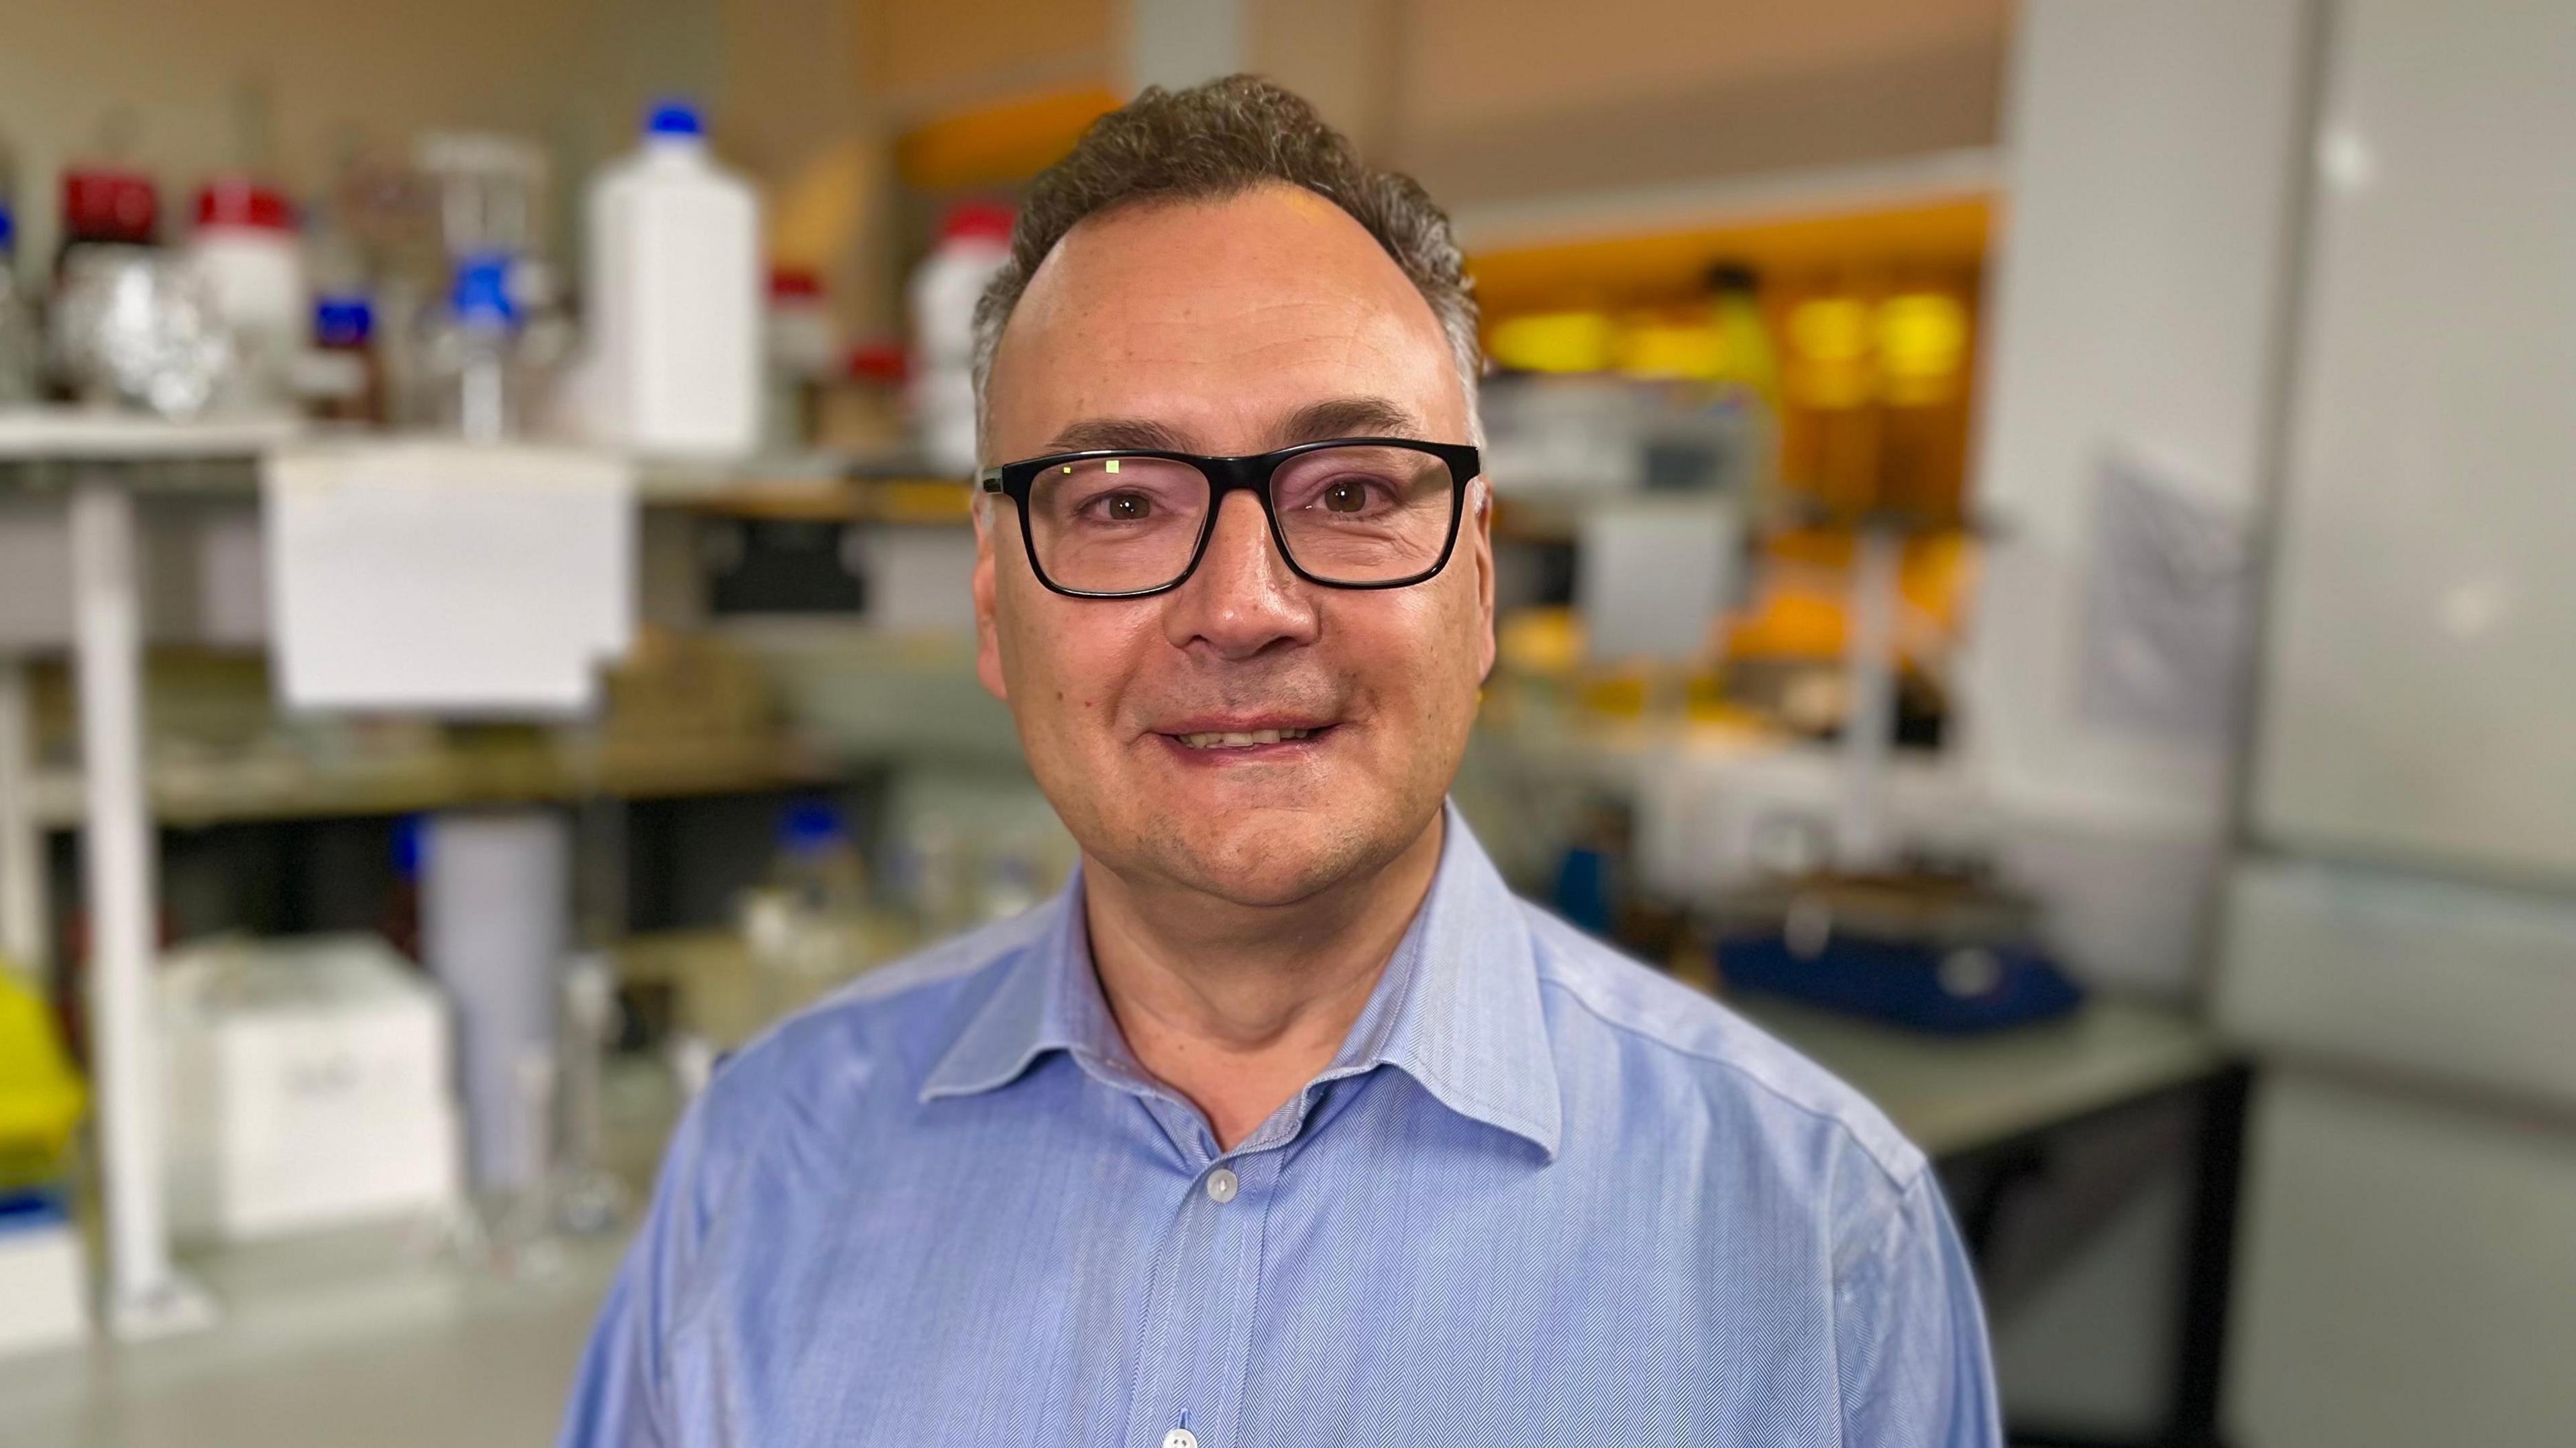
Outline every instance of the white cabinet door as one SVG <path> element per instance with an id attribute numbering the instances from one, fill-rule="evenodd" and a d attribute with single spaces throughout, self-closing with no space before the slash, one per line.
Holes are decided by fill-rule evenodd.
<path id="1" fill-rule="evenodd" d="M 2333 7 L 2309 251 L 2255 778 L 2255 827 L 2270 845 L 2540 880 L 2576 880 L 2576 6 L 2560 0 L 2349 0 Z"/>

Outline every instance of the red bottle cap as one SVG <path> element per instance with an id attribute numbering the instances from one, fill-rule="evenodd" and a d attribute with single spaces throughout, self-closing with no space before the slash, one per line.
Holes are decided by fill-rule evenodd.
<path id="1" fill-rule="evenodd" d="M 65 239 L 70 240 L 148 244 L 153 241 L 157 223 L 157 194 L 150 179 L 138 173 L 102 168 L 66 170 L 62 185 L 62 210 Z"/>
<path id="2" fill-rule="evenodd" d="M 1009 242 L 1015 222 L 1015 210 L 1007 204 L 985 201 L 966 201 L 954 205 L 945 216 L 941 230 L 941 240 L 973 239 Z"/>
<path id="3" fill-rule="evenodd" d="M 904 381 L 909 369 L 908 356 L 899 344 L 887 340 L 855 345 L 845 355 L 846 374 L 853 379 L 886 384 L 898 384 Z"/>
<path id="4" fill-rule="evenodd" d="M 290 232 L 294 226 L 293 213 L 282 191 L 246 176 L 226 176 L 210 180 L 197 194 L 196 221 L 199 227 L 231 227 Z"/>
<path id="5" fill-rule="evenodd" d="M 768 294 L 774 299 L 790 299 L 805 300 L 819 298 L 825 293 L 821 277 L 811 269 L 780 267 L 769 271 Z"/>

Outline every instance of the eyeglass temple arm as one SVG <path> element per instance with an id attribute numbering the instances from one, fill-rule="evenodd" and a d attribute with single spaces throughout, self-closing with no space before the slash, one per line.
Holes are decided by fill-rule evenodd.
<path id="1" fill-rule="evenodd" d="M 1003 491 L 1002 470 L 998 468 L 984 469 L 976 474 L 976 481 L 984 493 L 999 493 Z"/>

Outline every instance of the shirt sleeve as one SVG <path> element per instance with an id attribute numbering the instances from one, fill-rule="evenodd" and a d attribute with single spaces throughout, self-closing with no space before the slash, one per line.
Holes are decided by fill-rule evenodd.
<path id="1" fill-rule="evenodd" d="M 1856 1448 L 1992 1448 L 2002 1441 L 1985 1324 L 1971 1269 L 1932 1172 L 1923 1169 L 1896 1199 L 1874 1239 L 1846 1262 L 1835 1287 L 1837 1371 L 1846 1443 Z"/>
<path id="2" fill-rule="evenodd" d="M 665 1448 L 676 1441 L 668 1394 L 666 1343 L 679 1288 L 705 1226 L 700 1206 L 707 1097 L 703 1094 L 685 1115 L 665 1154 L 651 1206 L 604 1303 L 573 1387 L 559 1438 L 560 1448 Z"/>

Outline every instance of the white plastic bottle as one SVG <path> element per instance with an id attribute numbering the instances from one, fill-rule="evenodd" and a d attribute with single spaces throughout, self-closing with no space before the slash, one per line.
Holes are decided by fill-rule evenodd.
<path id="1" fill-rule="evenodd" d="M 207 289 L 217 313 L 232 332 L 236 362 L 224 399 L 231 407 L 252 411 L 277 411 L 287 404 L 292 373 L 305 348 L 312 312 L 303 252 L 290 205 L 279 190 L 247 177 L 229 176 L 209 182 L 197 195 L 197 225 L 185 249 L 186 264 Z"/>
<path id="2" fill-rule="evenodd" d="M 749 185 L 713 162 L 696 111 L 683 103 L 663 103 L 649 114 L 641 149 L 598 175 L 588 197 L 590 369 L 584 388 L 600 440 L 649 455 L 720 459 L 750 453 L 758 444 L 762 374 L 761 317 L 763 281 L 757 196 Z"/>
<path id="3" fill-rule="evenodd" d="M 976 415 L 971 374 L 974 312 L 986 285 L 1008 261 L 1014 216 L 1008 206 L 968 201 L 955 206 L 945 218 L 939 243 L 914 271 L 907 288 L 913 334 L 914 366 L 908 401 L 916 444 L 930 468 L 961 477 L 976 468 Z"/>

